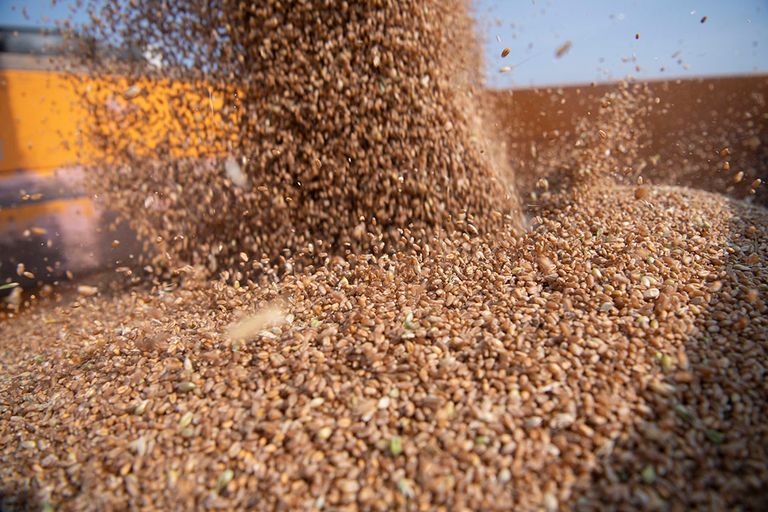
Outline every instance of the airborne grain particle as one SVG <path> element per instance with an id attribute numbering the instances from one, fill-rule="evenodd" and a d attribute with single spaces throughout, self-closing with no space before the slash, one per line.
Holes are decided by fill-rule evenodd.
<path id="1" fill-rule="evenodd" d="M 141 92 L 141 88 L 137 85 L 132 85 L 123 92 L 123 96 L 127 99 L 132 99 L 138 97 Z"/>
<path id="2" fill-rule="evenodd" d="M 556 266 L 552 259 L 544 255 L 540 255 L 537 259 L 537 263 L 539 267 L 544 274 L 550 274 L 556 271 Z"/>
<path id="3" fill-rule="evenodd" d="M 647 199 L 649 196 L 650 192 L 650 188 L 648 186 L 642 185 L 644 186 L 638 186 L 635 190 L 634 195 L 635 199 L 640 200 Z"/>
<path id="4" fill-rule="evenodd" d="M 286 314 L 280 306 L 273 304 L 265 307 L 255 314 L 247 317 L 230 325 L 227 331 L 228 338 L 232 341 L 242 340 L 245 341 L 252 339 L 267 328 L 282 325 L 286 320 Z"/>
<path id="5" fill-rule="evenodd" d="M 236 159 L 232 156 L 228 156 L 224 164 L 226 175 L 232 182 L 232 183 L 241 188 L 247 187 L 248 182 L 248 178 L 242 170 Z"/>
<path id="6" fill-rule="evenodd" d="M 704 15 L 706 16 L 704 16 L 700 19 L 700 23 L 703 24 L 707 21 L 708 17 L 708 16 Z"/>
<path id="7" fill-rule="evenodd" d="M 510 54 L 511 50 L 511 49 L 507 47 L 502 50 L 501 55 L 502 58 L 505 58 Z"/>
<path id="8" fill-rule="evenodd" d="M 98 288 L 94 286 L 84 285 L 78 285 L 77 290 L 78 294 L 82 296 L 88 297 L 96 295 L 98 292 Z"/>
<path id="9" fill-rule="evenodd" d="M 555 56 L 556 58 L 560 58 L 564 56 L 571 49 L 572 45 L 571 41 L 567 41 L 557 48 L 555 52 Z"/>

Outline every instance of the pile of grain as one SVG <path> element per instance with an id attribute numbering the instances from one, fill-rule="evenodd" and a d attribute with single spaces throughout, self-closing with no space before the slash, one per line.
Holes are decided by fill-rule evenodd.
<path id="1" fill-rule="evenodd" d="M 82 298 L 70 306 L 33 311 L 16 320 L 3 337 L 2 395 L 5 403 L 0 424 L 3 494 L 9 506 L 25 499 L 70 508 L 174 507 L 419 509 L 600 508 L 610 505 L 679 509 L 765 506 L 768 424 L 765 382 L 768 323 L 765 301 L 768 291 L 768 215 L 765 210 L 701 192 L 658 188 L 638 202 L 631 187 L 588 193 L 581 204 L 549 212 L 521 240 L 509 235 L 444 237 L 409 254 L 338 258 L 314 272 L 237 288 L 188 276 L 175 289 L 159 288 L 108 298 Z M 243 315 L 258 323 L 244 339 L 229 336 Z"/>
<path id="2" fill-rule="evenodd" d="M 446 40 L 466 24 L 438 2 L 364 2 L 335 10 L 318 1 L 293 3 L 298 18 L 277 18 L 277 1 L 241 16 L 238 4 L 189 33 L 198 35 L 214 25 L 235 34 L 259 15 L 270 31 L 290 31 L 292 44 L 255 36 L 231 42 L 233 53 L 209 58 L 240 61 L 269 96 L 252 108 L 271 110 L 273 132 L 240 126 L 239 149 L 250 148 L 246 188 L 234 167 L 181 164 L 167 152 L 156 168 L 174 169 L 165 175 L 152 174 L 150 164 L 136 159 L 116 200 L 122 207 L 139 207 L 150 192 L 164 207 L 137 218 L 144 234 L 162 238 L 178 270 L 175 279 L 110 295 L 84 294 L 65 305 L 39 305 L 6 324 L 0 342 L 0 492 L 2 508 L 82 509 L 483 510 L 766 508 L 768 477 L 768 396 L 765 377 L 768 346 L 768 211 L 758 206 L 691 189 L 612 184 L 612 175 L 627 175 L 643 132 L 633 110 L 646 104 L 626 88 L 608 97 L 597 126 L 586 122 L 582 145 L 555 164 L 527 233 L 520 235 L 515 203 L 495 176 L 490 152 L 482 153 L 483 133 L 461 81 L 451 85 Z M 335 56 L 325 63 L 335 72 L 313 114 L 299 72 L 322 78 L 323 70 L 311 64 L 318 55 Z M 379 65 L 396 71 L 379 94 L 370 84 L 376 41 Z M 317 237 L 327 243 L 312 256 L 315 265 L 298 271 L 293 258 Z M 379 128 L 397 129 L 387 143 L 363 144 Z M 288 227 L 251 207 L 274 205 Z M 287 202 L 288 175 L 304 179 Z M 168 49 L 183 28 L 165 27 Z M 278 273 L 268 263 L 288 246 Z M 317 126 L 299 127 L 306 107 Z M 221 278 L 210 279 L 212 251 Z M 244 272 L 266 254 L 259 273 Z M 279 134 L 284 138 L 277 154 L 271 152 Z M 363 151 L 345 164 L 347 150 Z M 313 179 L 326 187 L 306 192 Z M 181 24 L 185 12 L 170 11 Z"/>

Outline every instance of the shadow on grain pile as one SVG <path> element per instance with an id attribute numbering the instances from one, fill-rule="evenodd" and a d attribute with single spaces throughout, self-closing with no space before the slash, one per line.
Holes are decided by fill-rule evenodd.
<path id="1" fill-rule="evenodd" d="M 766 500 L 759 469 L 768 457 L 764 449 L 768 433 L 763 412 L 766 349 L 765 292 L 768 284 L 765 209 L 760 180 L 765 168 L 763 97 L 764 76 L 704 82 L 645 84 L 622 83 L 599 91 L 523 91 L 523 105 L 513 103 L 516 92 L 490 94 L 494 110 L 512 127 L 506 146 L 529 214 L 553 220 L 569 208 L 594 209 L 578 192 L 586 186 L 589 196 L 626 194 L 625 201 L 602 201 L 584 232 L 578 251 L 594 251 L 595 282 L 611 282 L 610 292 L 636 282 L 640 290 L 622 291 L 599 306 L 607 312 L 635 308 L 630 322 L 619 322 L 618 330 L 625 343 L 603 344 L 610 325 L 603 324 L 594 339 L 605 360 L 596 364 L 614 372 L 614 383 L 596 393 L 586 412 L 606 416 L 610 410 L 633 417 L 636 422 L 585 457 L 596 464 L 592 476 L 576 484 L 571 503 L 582 510 L 629 506 L 654 509 L 731 508 L 764 509 Z M 513 126 L 509 111 L 523 112 L 532 106 L 541 107 L 544 114 L 562 116 L 584 111 L 573 123 Z M 624 276 L 612 281 L 608 274 L 621 270 L 628 254 L 631 261 Z M 720 190 L 746 201 L 694 189 Z M 660 373 L 636 377 L 644 366 Z M 649 186 L 648 182 L 695 187 Z M 673 115 L 678 111 L 694 112 L 690 117 Z M 628 189 L 610 183 L 637 183 Z M 629 365 L 636 375 L 621 375 Z M 541 116 L 522 115 L 529 123 Z M 556 194 L 567 189 L 564 202 Z M 605 288 L 599 283 L 595 301 Z M 721 90 L 723 97 L 713 96 L 712 90 Z"/>
<path id="2" fill-rule="evenodd" d="M 231 156 L 202 166 L 197 158 L 169 158 L 181 149 L 171 136 L 151 150 L 168 158 L 158 162 L 136 145 L 119 146 L 120 172 L 102 176 L 102 185 L 124 212 L 143 211 L 133 222 L 155 248 L 157 265 L 180 269 L 176 279 L 146 291 L 77 300 L 76 307 L 32 310 L 17 318 L 2 341 L 2 489 L 4 507 L 100 508 L 421 509 L 480 510 L 513 509 L 759 507 L 766 480 L 765 307 L 768 216 L 763 208 L 692 189 L 638 184 L 637 159 L 648 136 L 642 122 L 650 101 L 643 88 L 625 85 L 602 98 L 601 116 L 579 124 L 575 145 L 552 157 L 535 182 L 540 200 L 528 231 L 521 233 L 519 205 L 475 116 L 481 108 L 453 58 L 471 32 L 458 2 L 363 2 L 330 9 L 321 1 L 251 7 L 224 1 L 220 10 L 205 11 L 181 2 L 168 13 L 180 25 L 169 25 L 155 2 L 138 2 L 137 18 L 106 17 L 107 24 L 128 22 L 127 36 L 153 43 L 171 64 L 196 63 L 163 71 L 222 93 L 233 78 L 245 82 L 237 109 L 219 114 L 237 129 L 222 135 L 192 121 L 189 132 L 229 151 Z M 122 70 L 134 80 L 160 81 L 162 72 L 139 66 Z"/>
<path id="3" fill-rule="evenodd" d="M 642 297 L 655 299 L 638 308 L 639 315 L 619 329 L 628 343 L 607 347 L 603 364 L 613 368 L 631 362 L 630 381 L 617 377 L 612 388 L 595 393 L 595 410 L 634 417 L 631 425 L 587 457 L 596 457 L 592 476 L 576 484 L 571 504 L 580 510 L 629 507 L 656 510 L 682 510 L 698 508 L 762 510 L 767 504 L 762 469 L 768 456 L 765 451 L 768 429 L 765 423 L 765 368 L 767 336 L 764 295 L 768 279 L 765 229 L 767 217 L 764 208 L 713 194 L 656 186 L 642 206 L 630 207 L 641 221 L 623 233 L 624 240 L 637 243 L 647 229 L 660 229 L 655 252 L 642 243 L 633 246 L 637 261 L 629 278 L 640 281 Z M 654 224 L 654 216 L 645 217 L 648 209 L 662 210 L 666 222 Z M 615 397 L 628 393 L 637 401 L 631 410 Z M 643 366 L 657 369 L 642 376 Z"/>

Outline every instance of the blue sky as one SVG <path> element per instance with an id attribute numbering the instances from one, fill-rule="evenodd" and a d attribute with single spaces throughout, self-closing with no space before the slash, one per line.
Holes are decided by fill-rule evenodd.
<path id="1" fill-rule="evenodd" d="M 474 0 L 486 51 L 486 80 L 490 85 L 500 87 L 574 83 L 619 79 L 631 74 L 639 78 L 668 78 L 768 72 L 768 2 L 764 0 L 594 0 L 586 1 L 564 0 Z M 556 49 L 566 41 L 573 43 L 571 49 L 559 59 L 555 58 Z M 499 56 L 505 46 L 512 50 L 505 60 Z M 499 73 L 501 66 L 514 67 L 510 73 Z M 700 22 L 703 16 L 708 16 L 705 24 Z"/>
<path id="2" fill-rule="evenodd" d="M 768 0 L 558 0 L 473 0 L 485 49 L 487 83 L 494 87 L 519 87 L 615 80 L 631 74 L 639 78 L 670 78 L 768 72 Z M 0 0 L 0 24 L 21 25 L 53 25 L 54 20 L 69 16 L 70 0 L 58 0 L 53 7 L 50 0 Z M 572 43 L 570 50 L 560 58 L 555 58 L 555 52 L 566 40 Z M 510 55 L 503 60 L 499 54 L 505 46 L 511 49 Z M 502 66 L 513 67 L 509 73 L 499 73 Z M 31 20 L 24 20 L 22 7 L 26 8 Z M 700 23 L 702 16 L 707 16 L 706 23 Z"/>

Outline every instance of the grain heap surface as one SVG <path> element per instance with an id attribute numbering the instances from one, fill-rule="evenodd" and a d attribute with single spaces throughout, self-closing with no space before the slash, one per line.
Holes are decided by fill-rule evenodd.
<path id="1" fill-rule="evenodd" d="M 538 201 L 527 231 L 520 235 L 516 203 L 502 182 L 464 77 L 447 42 L 466 36 L 466 19 L 436 1 L 330 3 L 295 1 L 291 20 L 280 16 L 278 1 L 248 12 L 239 3 L 189 17 L 191 1 L 169 11 L 179 25 L 156 30 L 164 18 L 151 18 L 155 2 L 139 2 L 138 19 L 104 16 L 109 29 L 127 22 L 129 35 L 150 34 L 167 62 L 195 36 L 226 39 L 209 55 L 190 45 L 204 79 L 228 77 L 246 89 L 233 151 L 254 165 L 205 164 L 172 156 L 172 141 L 163 142 L 152 164 L 127 147 L 114 204 L 139 214 L 136 223 L 177 269 L 173 278 L 109 293 L 89 285 L 69 304 L 41 303 L 0 326 L 0 504 L 3 509 L 85 510 L 158 509 L 360 510 L 765 509 L 768 505 L 768 390 L 765 377 L 768 346 L 768 213 L 764 208 L 716 194 L 682 188 L 640 185 L 633 162 L 644 143 L 642 90 L 623 86 L 606 96 L 596 123 L 581 123 L 580 146 L 566 148 L 537 182 Z M 309 265 L 296 264 L 318 237 Z M 370 78 L 383 67 L 383 86 Z M 290 220 L 276 226 L 277 212 Z"/>
<path id="2" fill-rule="evenodd" d="M 674 188 L 653 188 L 646 200 L 636 201 L 633 187 L 589 192 L 576 204 L 549 212 L 520 240 L 510 235 L 445 237 L 408 255 L 339 257 L 314 272 L 237 288 L 188 276 L 175 289 L 155 288 L 109 298 L 82 298 L 72 305 L 24 314 L 2 337 L 2 395 L 6 404 L 0 424 L 3 494 L 9 503 L 25 497 L 67 509 L 194 506 L 272 509 L 485 509 L 629 506 L 680 510 L 699 507 L 759 509 L 765 502 L 768 425 L 765 381 L 768 275 L 768 216 L 765 210 L 706 193 Z M 286 316 L 245 344 L 227 337 L 232 321 L 276 305 Z"/>
<path id="3" fill-rule="evenodd" d="M 101 166 L 101 192 L 124 212 L 147 211 L 143 216 L 129 215 L 138 231 L 154 244 L 154 253 L 208 265 L 212 271 L 238 267 L 241 251 L 257 261 L 265 254 L 269 260 L 302 252 L 388 252 L 404 227 L 422 237 L 438 227 L 482 232 L 499 225 L 502 215 L 521 221 L 517 198 L 501 165 L 487 156 L 472 94 L 480 69 L 477 47 L 463 1 L 401 0 L 332 3 L 323 1 L 246 3 L 226 0 L 213 7 L 196 1 L 174 2 L 174 7 L 160 9 L 160 2 L 106 2 L 92 36 L 100 40 L 113 40 L 117 36 L 140 47 L 154 47 L 164 67 L 155 69 L 143 61 L 120 63 L 106 59 L 87 63 L 108 82 L 118 68 L 133 84 L 116 79 L 113 94 L 131 93 L 123 108 L 134 122 L 151 116 L 156 102 L 142 103 L 142 95 L 166 95 L 179 130 L 145 151 L 132 132 L 106 122 L 94 126 L 103 143 L 99 156 L 111 163 Z M 200 158 L 162 158 L 190 145 L 227 151 L 204 166 Z M 114 106 L 88 91 L 95 115 L 107 119 L 114 116 Z M 209 117 L 208 95 L 225 98 L 220 108 L 209 102 L 215 126 L 187 120 L 190 112 Z M 190 84 L 205 100 L 187 90 L 162 92 L 167 77 Z"/>

